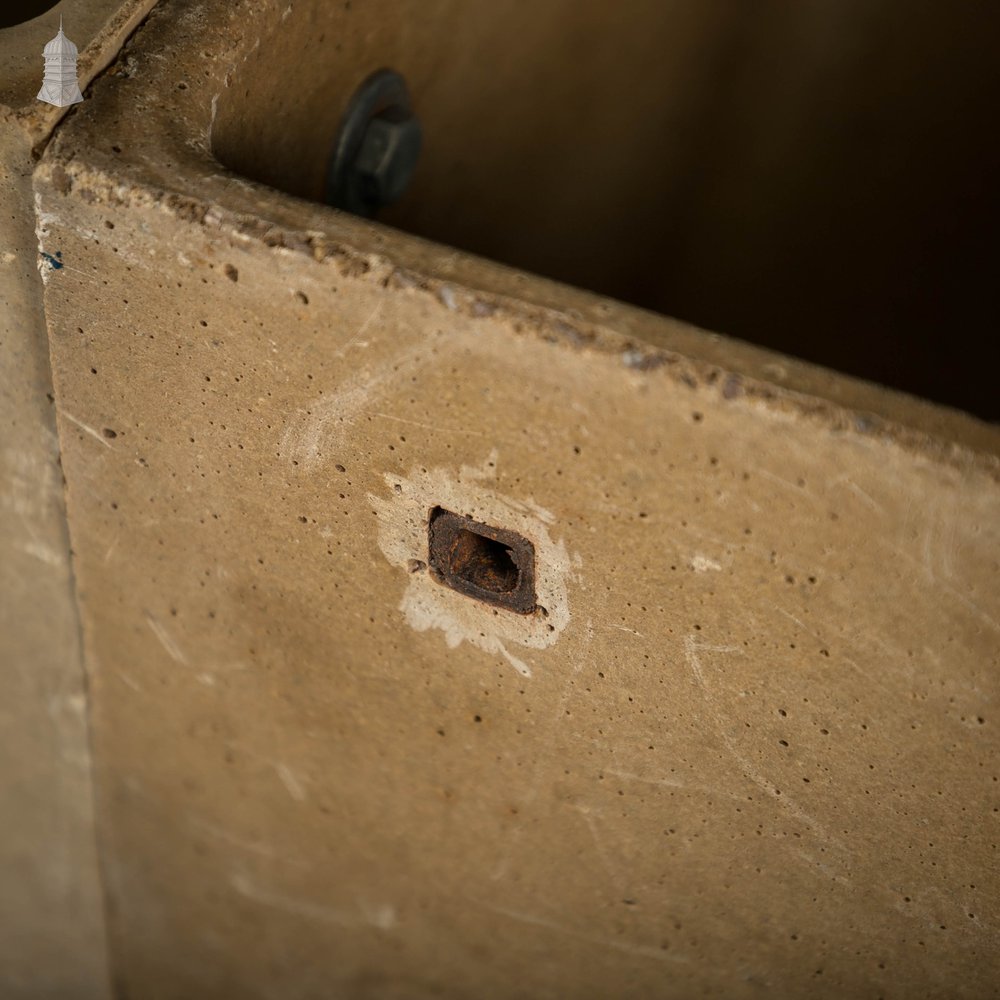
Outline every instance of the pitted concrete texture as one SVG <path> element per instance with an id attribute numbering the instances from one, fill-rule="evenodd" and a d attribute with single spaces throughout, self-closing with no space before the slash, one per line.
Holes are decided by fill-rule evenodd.
<path id="1" fill-rule="evenodd" d="M 62 116 L 62 110 L 33 102 L 41 79 L 41 50 L 61 12 L 70 20 L 81 52 L 81 84 L 106 64 L 149 4 L 110 2 L 64 2 L 46 19 L 0 32 L 0 119 L 0 511 L 0 830 L 0 994 L 5 998 L 95 998 L 108 996 L 108 972 L 96 849 L 84 681 L 47 346 L 31 175 L 36 163 L 32 154 Z"/>
<path id="2" fill-rule="evenodd" d="M 690 997 L 987 997 L 1000 979 L 1000 880 L 997 863 L 1000 503 L 998 430 L 972 419 L 302 202 L 227 172 L 213 157 L 212 124 L 241 98 L 234 82 L 271 45 L 299 51 L 284 29 L 303 9 L 277 4 L 161 2 L 128 48 L 128 73 L 112 68 L 51 142 L 36 173 L 40 246 L 65 264 L 42 272 L 92 705 L 94 753 L 116 982 L 136 997 Z M 448 589 L 427 573 L 427 517 L 436 506 L 527 538 L 535 548 L 539 611 L 525 616 Z M 323 30 L 363 30 L 369 13 L 336 8 Z"/>

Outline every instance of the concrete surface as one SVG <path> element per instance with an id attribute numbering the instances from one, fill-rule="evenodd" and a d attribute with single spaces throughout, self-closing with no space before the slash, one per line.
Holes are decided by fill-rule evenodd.
<path id="1" fill-rule="evenodd" d="M 235 175 L 217 162 L 212 130 L 224 114 L 239 121 L 238 75 L 276 46 L 290 65 L 301 37 L 286 27 L 313 5 L 163 2 L 47 148 L 35 175 L 41 248 L 65 265 L 41 271 L 88 675 L 113 966 L 120 994 L 139 997 L 754 997 L 988 997 L 1000 979 L 997 696 L 1000 434 L 969 417 L 327 210 Z M 536 553 L 537 613 L 520 615 L 446 589 L 427 573 L 427 515 L 436 506 L 529 539 Z M 365 12 L 331 8 L 329 30 L 363 31 Z"/>
<path id="2" fill-rule="evenodd" d="M 41 49 L 63 12 L 80 48 L 81 83 L 85 84 L 110 58 L 148 4 L 115 2 L 65 2 L 43 19 L 0 32 L 0 401 L 0 814 L 0 992 L 4 998 L 94 998 L 108 996 L 108 968 L 96 850 L 84 678 L 65 513 L 42 298 L 31 176 L 36 160 L 32 153 L 61 119 L 61 110 L 34 102 L 42 67 Z"/>

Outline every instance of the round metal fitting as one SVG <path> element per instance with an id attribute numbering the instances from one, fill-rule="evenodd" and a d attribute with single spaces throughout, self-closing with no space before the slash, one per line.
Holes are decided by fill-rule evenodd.
<path id="1" fill-rule="evenodd" d="M 401 75 L 390 69 L 380 69 L 366 78 L 352 97 L 339 129 L 327 173 L 326 200 L 328 204 L 352 213 L 371 218 L 382 208 L 393 203 L 405 192 L 416 167 L 422 143 L 422 129 L 413 112 L 408 89 Z"/>

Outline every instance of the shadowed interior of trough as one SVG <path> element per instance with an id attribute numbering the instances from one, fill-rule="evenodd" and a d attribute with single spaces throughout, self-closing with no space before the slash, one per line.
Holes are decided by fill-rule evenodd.
<path id="1" fill-rule="evenodd" d="M 1000 86 L 1000 62 L 995 57 L 1000 8 L 984 4 L 956 15 L 946 5 L 910 4 L 902 0 L 737 4 L 699 0 L 627 0 L 613 10 L 594 0 L 474 3 L 443 0 L 327 4 L 324 0 L 274 1 L 258 13 L 260 41 L 219 100 L 213 151 L 228 168 L 298 196 L 319 201 L 339 121 L 359 83 L 377 67 L 392 67 L 406 78 L 425 137 L 421 159 L 407 195 L 380 216 L 381 221 L 421 236 L 998 420 L 1000 405 L 980 332 L 994 322 L 991 237 L 1000 221 L 1000 131 L 989 127 Z"/>

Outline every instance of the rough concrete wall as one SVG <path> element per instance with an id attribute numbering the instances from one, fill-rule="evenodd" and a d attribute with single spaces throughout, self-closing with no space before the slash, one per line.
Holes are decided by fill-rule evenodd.
<path id="1" fill-rule="evenodd" d="M 93 701 L 95 758 L 116 970 L 123 988 L 138 996 L 394 997 L 645 996 L 988 997 L 1000 975 L 996 826 L 1000 749 L 996 724 L 1000 511 L 995 428 L 454 253 L 286 197 L 226 173 L 210 155 L 213 114 L 233 68 L 262 42 L 247 9 L 184 3 L 156 12 L 130 50 L 128 73 L 109 75 L 48 149 L 36 175 L 42 247 L 67 264 L 44 272 L 51 353 Z M 437 505 L 520 534 L 535 544 L 539 610 L 527 616 L 494 608 L 446 588 L 428 572 L 428 514 Z"/>
<path id="2" fill-rule="evenodd" d="M 80 50 L 82 84 L 107 61 L 150 4 L 83 1 L 63 3 L 45 18 L 0 33 L 0 134 L 0 558 L 0 934 L 0 993 L 6 998 L 95 998 L 108 996 L 108 970 L 95 838 L 84 675 L 67 530 L 43 305 L 31 175 L 37 162 L 32 152 L 62 117 L 62 110 L 32 103 L 40 83 L 42 45 L 51 37 L 61 11 Z"/>

